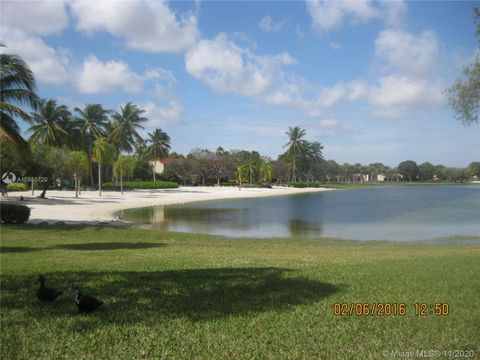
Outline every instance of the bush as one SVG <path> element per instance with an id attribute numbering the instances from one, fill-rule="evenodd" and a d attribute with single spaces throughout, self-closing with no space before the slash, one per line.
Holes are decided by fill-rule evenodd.
<path id="1" fill-rule="evenodd" d="M 316 182 L 288 182 L 288 186 L 298 188 L 303 188 L 312 187 L 316 188 L 320 187 L 324 187 L 326 185 Z"/>
<path id="2" fill-rule="evenodd" d="M 23 183 L 11 183 L 7 185 L 7 191 L 27 191 L 28 189 L 27 185 L 26 185 Z"/>
<path id="3" fill-rule="evenodd" d="M 158 181 L 155 182 L 151 181 L 145 182 L 147 181 L 128 181 L 123 183 L 123 188 L 142 189 L 159 189 L 178 188 L 178 183 L 174 182 Z M 119 188 L 120 183 L 119 181 L 117 185 L 111 182 L 102 184 L 104 188 Z"/>
<path id="4" fill-rule="evenodd" d="M 15 223 L 19 224 L 28 221 L 30 214 L 30 210 L 27 206 L 21 205 L 12 204 L 4 203 L 0 203 L 0 215 L 2 223 Z"/>
<path id="5" fill-rule="evenodd" d="M 227 181 L 223 181 L 219 184 L 222 186 L 238 186 L 238 184 L 235 179 L 231 179 Z"/>

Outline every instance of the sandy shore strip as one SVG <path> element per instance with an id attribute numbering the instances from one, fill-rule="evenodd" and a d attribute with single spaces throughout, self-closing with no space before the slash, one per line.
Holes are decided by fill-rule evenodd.
<path id="1" fill-rule="evenodd" d="M 77 199 L 74 191 L 66 191 L 50 190 L 46 192 L 47 199 L 38 199 L 40 191 L 36 191 L 33 197 L 30 191 L 20 192 L 10 192 L 8 200 L 2 197 L 2 201 L 12 202 L 29 206 L 31 210 L 30 223 L 46 222 L 51 223 L 62 221 L 68 224 L 75 223 L 89 223 L 112 222 L 114 212 L 125 209 L 175 204 L 212 200 L 251 198 L 295 194 L 311 192 L 327 191 L 332 189 L 318 188 L 292 188 L 275 186 L 271 189 L 265 188 L 244 188 L 240 190 L 236 187 L 181 187 L 177 189 L 147 190 L 141 190 L 125 191 L 122 197 L 121 192 L 103 191 L 100 197 L 97 191 L 83 191 Z M 19 201 L 20 196 L 24 197 L 24 201 Z"/>

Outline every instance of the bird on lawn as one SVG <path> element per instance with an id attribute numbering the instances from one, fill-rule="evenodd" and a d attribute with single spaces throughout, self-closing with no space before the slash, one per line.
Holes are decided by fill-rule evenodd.
<path id="1" fill-rule="evenodd" d="M 74 299 L 80 313 L 89 313 L 94 311 L 104 304 L 103 302 L 93 297 L 82 294 L 79 287 L 77 283 L 73 283 L 69 286 L 74 292 Z"/>
<path id="2" fill-rule="evenodd" d="M 62 294 L 62 293 L 63 292 L 53 288 L 45 287 L 45 278 L 43 275 L 39 275 L 36 277 L 36 281 L 40 283 L 40 285 L 36 293 L 37 298 L 41 301 L 44 302 L 53 302 L 56 298 Z"/>

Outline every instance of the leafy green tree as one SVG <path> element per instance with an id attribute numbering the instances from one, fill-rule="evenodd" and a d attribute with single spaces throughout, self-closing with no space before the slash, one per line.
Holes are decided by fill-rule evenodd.
<path id="1" fill-rule="evenodd" d="M 127 179 L 132 176 L 134 171 L 135 165 L 135 159 L 131 156 L 119 156 L 114 165 L 114 174 L 115 176 L 120 178 L 121 195 L 122 194 L 123 196 L 123 175 L 127 176 Z"/>
<path id="2" fill-rule="evenodd" d="M 305 179 L 309 178 L 311 180 L 315 177 L 315 173 L 321 172 L 321 165 L 323 160 L 323 146 L 319 142 L 313 141 L 315 142 L 304 141 L 303 148 L 304 146 L 303 152 L 299 159 L 299 167 L 303 174 Z"/>
<path id="3" fill-rule="evenodd" d="M 423 163 L 418 166 L 420 179 L 424 181 L 431 181 L 436 174 L 435 173 L 435 168 L 431 163 L 427 162 L 426 162 L 424 163 Z"/>
<path id="4" fill-rule="evenodd" d="M 69 135 L 65 129 L 60 124 L 67 122 L 70 117 L 70 113 L 65 105 L 58 105 L 55 99 L 48 100 L 42 99 L 38 106 L 38 111 L 33 113 L 30 121 L 32 125 L 28 130 L 32 134 L 29 140 L 35 143 L 40 143 L 52 146 L 60 146 L 65 145 L 69 142 L 67 140 Z"/>
<path id="5" fill-rule="evenodd" d="M 468 169 L 468 175 L 472 178 L 476 178 L 474 179 L 479 180 L 480 178 L 480 162 L 473 162 L 469 164 Z"/>
<path id="6" fill-rule="evenodd" d="M 164 132 L 160 129 L 155 129 L 152 133 L 148 133 L 149 137 L 150 138 L 146 141 L 150 144 L 147 149 L 148 153 L 153 160 L 155 164 L 157 160 L 168 157 L 168 154 L 171 147 L 170 142 L 170 138 L 167 133 Z M 156 176 L 155 165 L 153 167 L 153 180 L 156 181 Z"/>
<path id="7" fill-rule="evenodd" d="M 447 90 L 448 102 L 454 111 L 456 115 L 457 120 L 462 121 L 465 125 L 469 125 L 479 122 L 480 102 L 480 55 L 477 54 L 473 63 L 464 68 L 464 79 L 456 79 L 451 87 Z M 477 6 L 474 10 L 474 18 L 477 24 L 476 35 L 480 41 L 480 10 Z"/>
<path id="8" fill-rule="evenodd" d="M 70 153 L 68 162 L 70 167 L 73 171 L 74 175 L 75 189 L 76 194 L 74 195 L 78 198 L 81 186 L 81 179 L 88 173 L 89 167 L 89 162 L 88 157 L 86 153 L 82 151 L 74 151 Z"/>
<path id="9" fill-rule="evenodd" d="M 454 111 L 456 115 L 457 120 L 461 121 L 466 125 L 470 125 L 473 123 L 478 123 L 479 119 L 480 105 L 480 60 L 477 54 L 477 56 L 474 63 L 466 67 L 464 70 L 465 79 L 456 79 L 453 85 L 448 91 L 448 102 Z"/>
<path id="10" fill-rule="evenodd" d="M 417 178 L 419 174 L 419 170 L 417 165 L 415 161 L 409 160 L 401 162 L 398 166 L 398 170 L 402 176 L 410 181 L 415 181 Z"/>
<path id="11" fill-rule="evenodd" d="M 114 146 L 105 138 L 99 138 L 94 142 L 93 149 L 93 153 L 98 164 L 98 178 L 99 196 L 101 196 L 101 188 L 102 184 L 101 177 L 101 167 L 102 163 L 111 163 L 114 157 L 116 150 Z"/>
<path id="12" fill-rule="evenodd" d="M 32 158 L 28 165 L 27 174 L 36 177 L 43 177 L 47 179 L 47 181 L 37 184 L 43 187 L 43 190 L 39 198 L 45 198 L 48 187 L 58 179 L 61 180 L 68 178 L 70 178 L 71 170 L 69 166 L 69 159 L 70 151 L 65 147 L 56 147 L 45 144 L 32 144 Z"/>
<path id="13" fill-rule="evenodd" d="M 110 136 L 114 143 L 118 144 L 118 151 L 125 151 L 131 153 L 137 143 L 143 140 L 138 133 L 138 129 L 144 129 L 144 127 L 140 124 L 149 120 L 141 115 L 146 111 L 141 109 L 136 105 L 130 102 L 121 108 L 120 113 L 114 111 L 111 116 L 114 121 L 113 125 L 113 129 Z"/>
<path id="14" fill-rule="evenodd" d="M 292 172 L 292 181 L 296 181 L 297 164 L 299 156 L 303 155 L 304 152 L 305 142 L 303 139 L 307 132 L 296 125 L 293 129 L 291 126 L 285 134 L 289 137 L 289 142 L 282 147 L 288 147 L 286 154 L 287 156 L 287 160 L 291 166 Z"/>
<path id="15" fill-rule="evenodd" d="M 147 157 L 145 156 L 137 156 L 135 160 L 134 173 L 133 175 L 135 179 L 144 180 L 149 180 L 151 177 L 151 167 Z"/>
<path id="16" fill-rule="evenodd" d="M 85 145 L 85 148 L 89 156 L 90 182 L 92 186 L 94 182 L 93 177 L 92 155 L 93 157 L 93 144 L 96 139 L 106 136 L 106 128 L 108 121 L 108 111 L 103 108 L 101 104 L 88 104 L 81 108 L 76 107 L 74 110 L 76 114 L 75 119 L 78 125 L 81 139 Z"/>
<path id="17" fill-rule="evenodd" d="M 36 83 L 33 73 L 25 62 L 19 57 L 15 55 L 7 54 L 2 52 L 0 55 L 0 113 L 1 120 L 0 125 L 0 136 L 4 138 L 16 147 L 24 151 L 28 149 L 27 143 L 20 134 L 20 129 L 17 123 L 17 119 L 21 119 L 25 121 L 30 121 L 30 116 L 25 109 L 35 109 L 38 103 L 38 98 L 35 93 L 36 89 Z"/>

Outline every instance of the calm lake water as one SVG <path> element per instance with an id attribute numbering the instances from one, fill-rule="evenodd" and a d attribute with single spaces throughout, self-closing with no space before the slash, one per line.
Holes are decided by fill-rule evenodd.
<path id="1" fill-rule="evenodd" d="M 228 200 L 200 202 L 182 205 L 125 210 L 118 213 L 120 218 L 137 223 L 151 224 L 172 231 L 212 234 L 233 237 L 254 237 L 258 238 L 281 237 L 328 237 L 363 240 L 422 240 L 453 237 L 471 237 L 473 242 L 480 241 L 480 186 L 471 185 L 459 186 L 407 186 L 328 191 L 316 193 L 249 199 Z"/>

